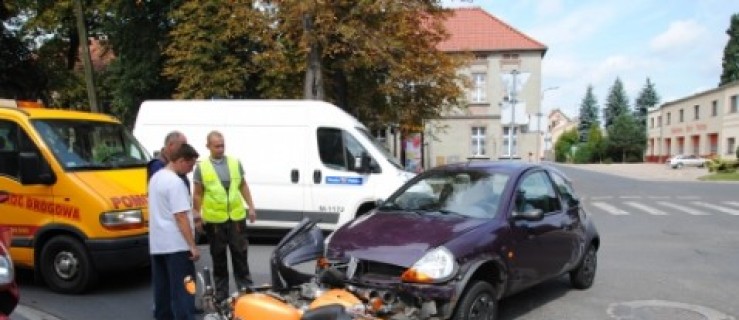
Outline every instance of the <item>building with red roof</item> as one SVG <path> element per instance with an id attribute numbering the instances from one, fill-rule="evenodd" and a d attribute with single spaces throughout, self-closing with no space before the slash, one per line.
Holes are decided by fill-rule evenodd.
<path id="1" fill-rule="evenodd" d="M 458 71 L 470 79 L 471 87 L 467 89 L 465 103 L 444 114 L 442 118 L 426 121 L 426 131 L 435 138 L 425 138 L 425 166 L 430 167 L 475 158 L 504 159 L 510 158 L 535 159 L 537 154 L 541 155 L 543 146 L 543 134 L 538 128 L 545 128 L 547 119 L 542 119 L 540 111 L 541 94 L 541 66 L 548 47 L 479 7 L 453 9 L 453 13 L 444 23 L 450 37 L 438 45 L 438 49 L 451 54 L 471 54 L 474 58 L 466 67 Z M 514 96 L 510 95 L 503 78 L 511 79 L 516 71 L 518 81 L 528 75 L 527 80 Z M 508 102 L 515 98 L 518 103 L 514 113 Z M 509 150 L 509 130 L 513 126 L 512 145 Z"/>

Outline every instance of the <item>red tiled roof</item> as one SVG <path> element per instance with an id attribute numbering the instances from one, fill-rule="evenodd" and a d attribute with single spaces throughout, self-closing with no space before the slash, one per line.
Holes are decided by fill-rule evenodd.
<path id="1" fill-rule="evenodd" d="M 498 51 L 521 50 L 537 50 L 542 51 L 542 55 L 547 51 L 546 46 L 523 33 L 480 8 L 473 7 L 469 8 L 459 8 L 453 9 L 453 14 L 444 23 L 451 37 L 439 44 L 437 48 L 442 51 L 451 52 L 474 51 Z"/>

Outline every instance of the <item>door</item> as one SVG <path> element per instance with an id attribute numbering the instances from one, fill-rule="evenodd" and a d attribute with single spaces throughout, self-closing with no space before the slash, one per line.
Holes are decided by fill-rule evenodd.
<path id="1" fill-rule="evenodd" d="M 310 182 L 311 201 L 308 214 L 312 219 L 319 220 L 324 223 L 337 224 L 343 223 L 354 217 L 360 203 L 367 201 L 373 201 L 374 189 L 373 172 L 379 172 L 379 167 L 374 159 L 370 160 L 371 172 L 358 173 L 360 165 L 358 160 L 364 155 L 370 156 L 367 151 L 352 134 L 342 129 L 325 127 L 318 127 L 316 133 L 316 144 L 318 159 L 314 163 L 313 170 Z"/>
<path id="2" fill-rule="evenodd" d="M 31 266 L 33 262 L 33 239 L 40 226 L 53 223 L 54 217 L 54 200 L 52 186 L 40 184 L 22 184 L 21 179 L 22 166 L 28 166 L 30 162 L 21 161 L 21 154 L 36 154 L 42 162 L 46 161 L 35 144 L 24 130 L 14 122 L 0 119 L 0 226 L 6 226 L 12 228 L 11 254 L 18 265 Z"/>
<path id="3" fill-rule="evenodd" d="M 301 126 L 241 126 L 235 125 L 220 129 L 226 141 L 226 156 L 234 156 L 240 159 L 244 170 L 244 178 L 249 186 L 257 213 L 256 227 L 293 228 L 303 217 L 305 192 L 311 180 L 306 164 L 306 146 L 308 139 L 307 127 Z M 201 155 L 201 159 L 206 159 L 207 155 Z"/>
<path id="4" fill-rule="evenodd" d="M 518 219 L 511 220 L 511 229 L 513 237 L 512 246 L 513 257 L 510 262 L 513 273 L 512 285 L 515 290 L 519 290 L 560 274 L 568 264 L 573 254 L 572 241 L 570 231 L 572 222 L 562 206 L 561 202 L 549 176 L 545 171 L 539 170 L 525 174 L 516 189 L 517 196 L 509 216 L 513 215 L 513 211 L 522 212 L 528 212 L 532 210 L 541 210 L 543 215 L 541 220 L 533 221 Z"/>

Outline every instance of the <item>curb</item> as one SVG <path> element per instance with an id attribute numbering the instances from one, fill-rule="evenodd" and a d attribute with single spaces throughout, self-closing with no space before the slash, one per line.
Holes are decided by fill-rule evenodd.
<path id="1" fill-rule="evenodd" d="M 11 315 L 11 319 L 15 319 L 19 320 L 23 319 L 32 320 L 63 320 L 55 316 L 33 308 L 23 305 L 18 304 Z"/>

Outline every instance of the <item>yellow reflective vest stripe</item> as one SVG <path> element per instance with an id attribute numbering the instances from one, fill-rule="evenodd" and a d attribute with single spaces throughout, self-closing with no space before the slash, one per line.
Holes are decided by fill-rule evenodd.
<path id="1" fill-rule="evenodd" d="M 246 216 L 246 209 L 239 189 L 242 179 L 239 169 L 239 163 L 236 158 L 226 157 L 230 178 L 230 183 L 228 191 L 224 189 L 223 185 L 210 159 L 200 162 L 200 170 L 204 191 L 201 213 L 204 222 L 217 223 L 225 222 L 228 220 L 243 220 Z"/>

